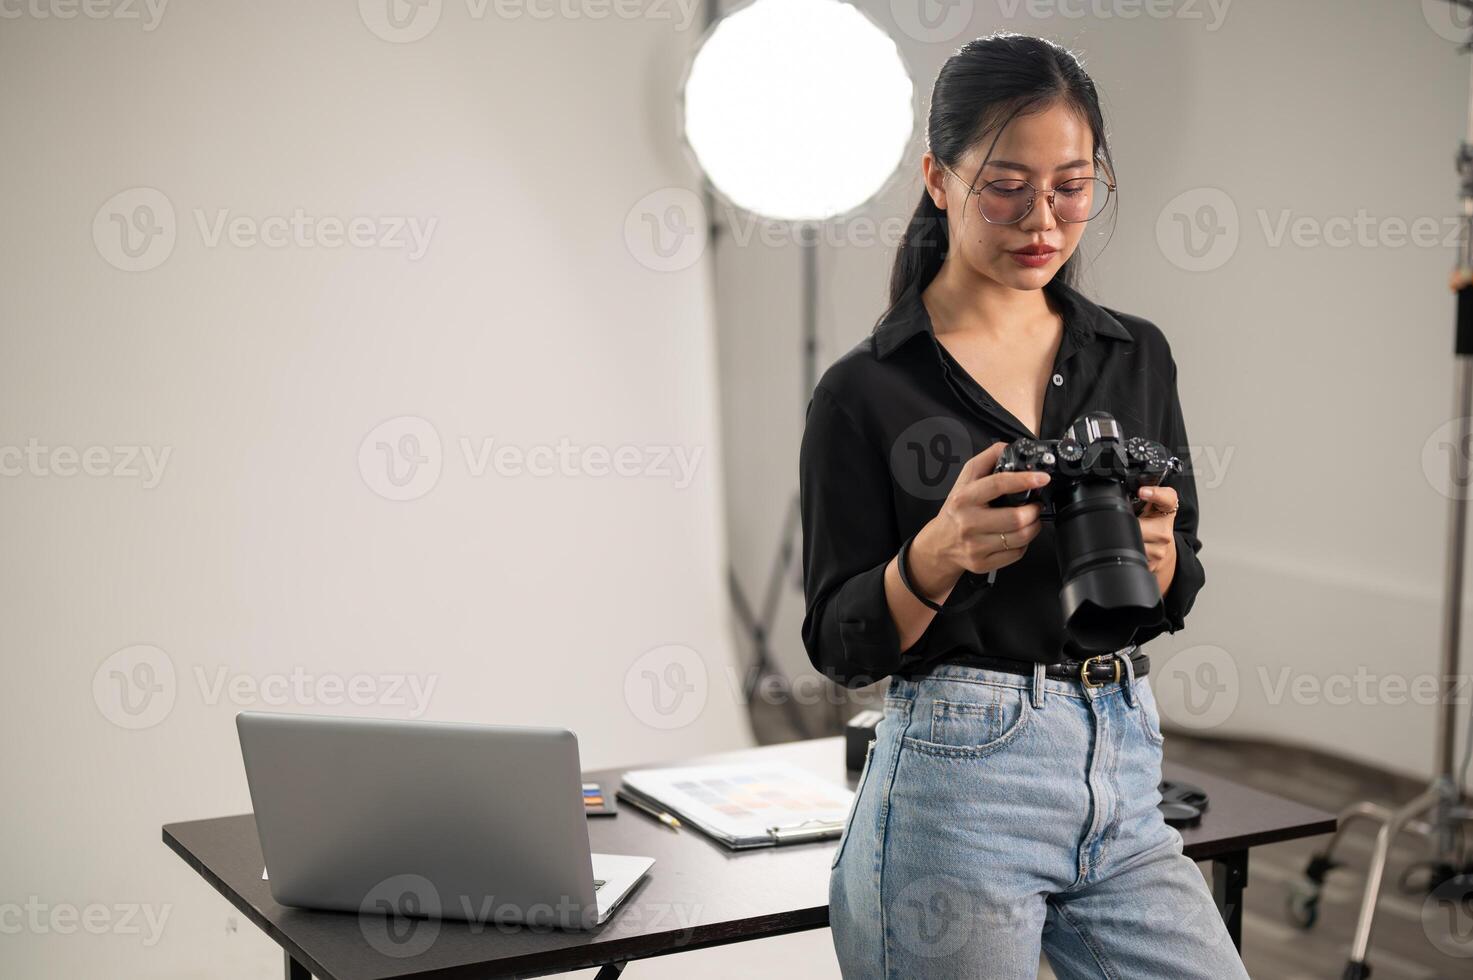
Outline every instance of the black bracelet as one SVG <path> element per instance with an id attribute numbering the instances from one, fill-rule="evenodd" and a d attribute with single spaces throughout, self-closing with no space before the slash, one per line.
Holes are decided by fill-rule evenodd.
<path id="1" fill-rule="evenodd" d="M 959 602 L 948 607 L 938 604 L 921 593 L 912 583 L 908 569 L 908 554 L 914 535 L 903 543 L 899 550 L 897 562 L 899 575 L 903 585 L 923 604 L 935 612 L 941 614 L 959 611 L 970 607 L 982 596 L 983 589 L 975 586 L 975 577 L 970 571 L 964 571 L 953 588 L 952 594 L 965 585 L 974 585 L 974 593 Z"/>

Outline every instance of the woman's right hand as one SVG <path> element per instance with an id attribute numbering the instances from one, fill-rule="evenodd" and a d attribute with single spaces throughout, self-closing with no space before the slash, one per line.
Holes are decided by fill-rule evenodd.
<path id="1" fill-rule="evenodd" d="M 949 586 L 965 571 L 983 574 L 1018 561 L 1041 530 L 1042 504 L 1032 503 L 1016 506 L 990 506 L 997 497 L 1042 487 L 1050 480 L 1048 474 L 1030 471 L 997 473 L 993 471 L 1007 443 L 996 442 L 967 461 L 937 515 L 918 533 L 910 552 L 910 566 L 917 569 L 917 578 L 926 577 L 917 566 L 926 567 Z"/>

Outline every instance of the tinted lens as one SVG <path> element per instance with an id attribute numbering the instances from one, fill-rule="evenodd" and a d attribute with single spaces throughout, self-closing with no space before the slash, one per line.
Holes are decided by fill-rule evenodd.
<path id="1" fill-rule="evenodd" d="M 1033 190 L 1026 181 L 1015 179 L 1006 179 L 989 182 L 978 192 L 984 218 L 991 223 L 1011 223 L 1020 219 L 1028 209 Z"/>
<path id="2" fill-rule="evenodd" d="M 1105 206 L 1109 191 L 1108 184 L 1100 178 L 1084 177 L 1071 179 L 1058 185 L 1054 197 L 1057 219 L 1066 222 L 1082 222 L 1097 216 Z M 983 216 L 988 222 L 1004 224 L 1016 222 L 1026 214 L 1034 191 L 1026 181 L 1019 179 L 1006 179 L 989 182 L 978 191 Z"/>
<path id="3" fill-rule="evenodd" d="M 1088 220 L 1098 215 L 1105 205 L 1108 193 L 1108 186 L 1103 180 L 1096 178 L 1076 178 L 1062 183 L 1056 188 L 1055 203 L 1059 220 L 1070 222 L 1080 222 Z"/>

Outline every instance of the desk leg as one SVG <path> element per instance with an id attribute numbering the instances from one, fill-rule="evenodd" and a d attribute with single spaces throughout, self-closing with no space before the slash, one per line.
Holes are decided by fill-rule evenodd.
<path id="1" fill-rule="evenodd" d="M 601 967 L 594 980 L 618 980 L 627 964 L 623 962 L 606 964 Z"/>
<path id="2" fill-rule="evenodd" d="M 1242 951 L 1242 925 L 1243 891 L 1247 884 L 1248 874 L 1248 849 L 1228 853 L 1212 860 L 1213 883 L 1212 888 L 1214 898 L 1227 926 L 1228 931 L 1238 951 Z"/>
<path id="3" fill-rule="evenodd" d="M 290 953 L 284 952 L 285 964 L 285 972 L 286 980 L 311 980 L 311 976 L 308 970 L 300 963 L 293 958 Z"/>

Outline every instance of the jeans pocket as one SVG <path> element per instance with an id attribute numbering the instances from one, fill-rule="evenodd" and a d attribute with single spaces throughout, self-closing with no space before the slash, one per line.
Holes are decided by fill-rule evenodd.
<path id="1" fill-rule="evenodd" d="M 1013 741 L 1026 727 L 1032 715 L 1028 691 L 1018 686 L 999 684 L 971 684 L 963 691 L 950 689 L 939 691 L 930 700 L 930 728 L 921 727 L 928 737 L 907 737 L 904 742 L 908 747 L 934 755 L 954 758 L 975 759 L 993 753 Z"/>
<path id="2" fill-rule="evenodd" d="M 840 838 L 831 861 L 831 870 L 836 868 L 851 834 L 852 827 L 859 807 L 861 796 L 868 779 L 875 750 L 877 739 L 871 739 L 868 744 L 865 759 L 854 792 L 854 796 L 842 830 Z"/>
<path id="3" fill-rule="evenodd" d="M 1136 678 L 1134 690 L 1136 694 L 1142 728 L 1148 740 L 1158 746 L 1163 745 L 1165 738 L 1161 728 L 1160 716 L 1154 692 L 1149 682 L 1149 677 Z"/>

